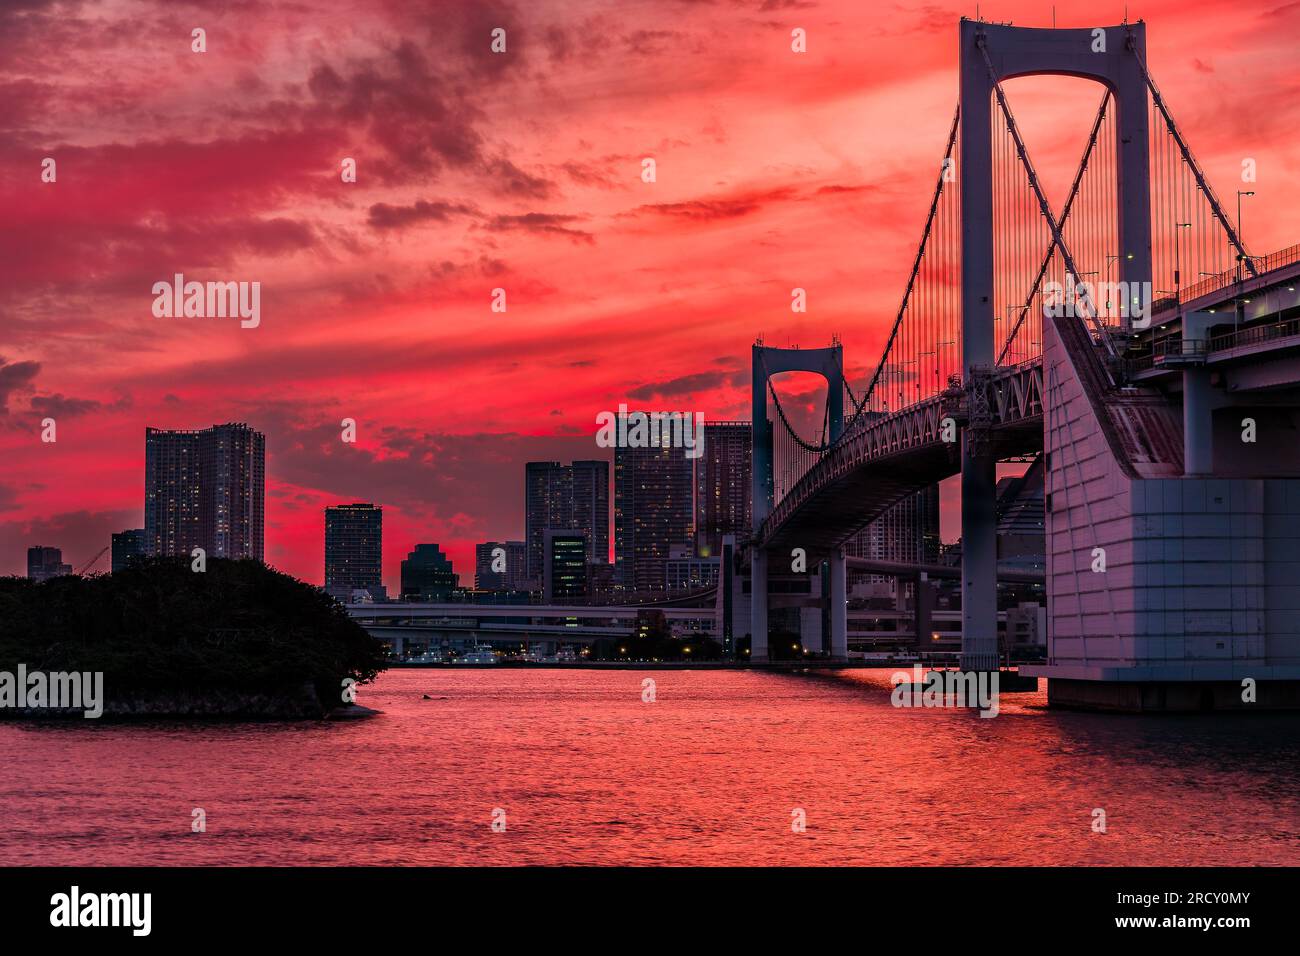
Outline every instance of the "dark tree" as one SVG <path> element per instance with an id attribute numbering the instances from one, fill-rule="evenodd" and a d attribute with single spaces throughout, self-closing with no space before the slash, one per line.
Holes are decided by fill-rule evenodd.
<path id="1" fill-rule="evenodd" d="M 141 562 L 111 575 L 61 577 L 38 583 L 19 578 L 0 578 L 0 669 L 12 670 L 21 662 L 31 671 L 103 671 L 107 701 L 132 695 L 179 691 L 191 692 L 298 693 L 309 683 L 325 711 L 341 703 L 341 682 L 349 677 L 360 683 L 373 679 L 385 666 L 385 646 L 349 617 L 343 606 L 317 588 L 251 560 L 208 559 L 205 572 L 192 572 L 188 560 L 158 558 Z"/>

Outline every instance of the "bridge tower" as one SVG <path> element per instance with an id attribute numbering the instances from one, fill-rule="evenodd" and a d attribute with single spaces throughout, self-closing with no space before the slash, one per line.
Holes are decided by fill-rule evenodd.
<path id="1" fill-rule="evenodd" d="M 1003 80 L 1028 75 L 1071 75 L 1096 81 L 1111 89 L 1116 106 L 1119 276 L 1129 289 L 1148 288 L 1152 277 L 1151 222 L 1148 150 L 1148 92 L 1137 54 L 1145 59 L 1145 24 L 1139 23 L 1092 29 L 1048 29 L 1007 26 L 963 19 L 960 26 L 960 186 L 962 253 L 962 343 L 965 378 L 969 386 L 991 371 L 995 358 L 993 162 L 991 134 L 992 100 L 995 85 Z M 998 667 L 996 585 L 996 454 L 977 426 L 963 432 L 961 462 L 963 669 L 993 669 Z"/>
<path id="2" fill-rule="evenodd" d="M 752 349 L 752 403 L 753 457 L 751 481 L 751 500 L 753 543 L 751 547 L 751 661 L 768 660 L 768 555 L 757 542 L 758 534 L 772 507 L 775 483 L 772 431 L 767 427 L 767 394 L 769 377 L 782 372 L 802 371 L 821 375 L 826 380 L 829 423 L 829 438 L 832 443 L 840 437 L 844 423 L 844 390 L 842 346 L 837 343 L 826 348 L 810 349 L 784 349 L 755 344 Z M 845 657 L 847 653 L 846 565 L 843 548 L 829 556 L 831 583 L 831 653 L 833 657 Z"/>

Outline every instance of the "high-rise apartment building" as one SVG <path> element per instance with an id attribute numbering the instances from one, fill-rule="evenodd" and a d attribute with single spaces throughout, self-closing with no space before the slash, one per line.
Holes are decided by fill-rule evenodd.
<path id="1" fill-rule="evenodd" d="M 586 542 L 588 560 L 597 563 L 607 562 L 609 551 L 609 463 L 601 460 L 579 460 L 564 466 L 556 462 L 530 462 L 526 464 L 525 489 L 527 560 L 526 573 L 535 586 L 540 586 L 544 572 L 544 537 L 546 529 L 573 530 L 582 534 Z"/>
<path id="2" fill-rule="evenodd" d="M 27 556 L 27 577 L 32 580 L 39 581 L 44 581 L 52 578 L 71 574 L 73 570 L 71 565 L 63 563 L 61 549 L 53 547 L 41 546 L 33 546 L 28 549 Z"/>
<path id="3" fill-rule="evenodd" d="M 881 516 L 860 530 L 846 545 L 848 555 L 876 560 L 912 564 L 938 564 L 940 540 L 939 497 L 938 485 L 931 485 L 886 510 Z M 871 576 L 872 581 L 893 584 L 894 578 L 882 576 Z"/>
<path id="4" fill-rule="evenodd" d="M 145 497 L 145 549 L 149 555 L 189 556 L 195 547 L 203 548 L 208 557 L 264 559 L 265 436 L 243 423 L 228 423 L 201 430 L 177 431 L 146 428 Z"/>
<path id="5" fill-rule="evenodd" d="M 618 447 L 615 451 L 615 550 L 618 574 L 623 588 L 634 591 L 662 591 L 665 587 L 666 565 L 674 549 L 693 547 L 693 461 L 683 448 L 663 447 L 630 448 Z"/>
<path id="6" fill-rule="evenodd" d="M 111 539 L 111 569 L 114 574 L 125 569 L 134 561 L 147 555 L 145 529 L 132 529 L 112 534 Z"/>
<path id="7" fill-rule="evenodd" d="M 524 541 L 492 541 L 475 544 L 475 589 L 488 591 L 505 590 L 528 590 L 527 557 L 527 547 Z"/>
<path id="8" fill-rule="evenodd" d="M 575 604 L 584 602 L 587 597 L 587 548 L 584 536 L 576 530 L 547 529 L 544 536 L 544 601 L 549 604 Z"/>
<path id="9" fill-rule="evenodd" d="M 459 580 L 453 569 L 452 563 L 437 544 L 418 544 L 401 563 L 401 597 L 405 600 L 432 602 L 446 602 L 453 591 L 459 587 Z"/>
<path id="10" fill-rule="evenodd" d="M 364 590 L 374 599 L 382 600 L 386 595 L 382 582 L 382 508 L 369 502 L 326 507 L 325 512 L 325 590 L 339 600 L 350 601 L 354 591 Z"/>
<path id="11" fill-rule="evenodd" d="M 697 553 L 705 558 L 720 555 L 723 535 L 731 534 L 746 538 L 751 529 L 751 477 L 753 446 L 752 428 L 750 422 L 705 422 L 702 456 L 695 461 L 695 528 Z"/>

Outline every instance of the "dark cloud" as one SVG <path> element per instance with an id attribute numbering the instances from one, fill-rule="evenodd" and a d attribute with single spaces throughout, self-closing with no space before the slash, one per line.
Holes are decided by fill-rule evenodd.
<path id="1" fill-rule="evenodd" d="M 796 199 L 797 192 L 793 187 L 783 186 L 767 189 L 750 191 L 726 197 L 692 200 L 674 203 L 647 204 L 637 207 L 630 215 L 649 214 L 680 220 L 704 222 L 737 218 L 755 213 L 767 205 Z"/>
<path id="2" fill-rule="evenodd" d="M 449 222 L 453 217 L 477 215 L 477 209 L 464 203 L 419 200 L 410 205 L 396 206 L 381 202 L 373 204 L 368 210 L 368 222 L 374 228 L 380 230 L 395 229 L 422 222 Z"/>
<path id="3" fill-rule="evenodd" d="M 502 195 L 524 198 L 541 199 L 551 198 L 556 192 L 556 185 L 548 179 L 527 173 L 506 158 L 498 157 L 488 162 L 484 168 L 494 191 Z"/>
<path id="4" fill-rule="evenodd" d="M 821 187 L 816 191 L 816 195 L 827 195 L 853 193 L 870 192 L 879 191 L 877 186 L 864 184 L 860 185 L 852 185 L 832 184 Z"/>
<path id="5" fill-rule="evenodd" d="M 682 376 L 663 382 L 645 384 L 629 391 L 628 398 L 636 400 L 647 400 L 657 397 L 668 398 L 687 395 L 714 390 L 725 384 L 728 376 L 715 372 L 702 372 Z"/>
<path id="6" fill-rule="evenodd" d="M 66 417 L 74 417 L 96 411 L 102 407 L 102 403 L 96 400 L 66 397 L 59 393 L 49 395 L 36 395 L 31 399 L 30 404 L 33 411 L 43 415 L 48 415 L 55 418 Z"/>
<path id="7" fill-rule="evenodd" d="M 589 232 L 569 228 L 569 223 L 580 221 L 584 218 L 579 216 L 542 213 L 528 213 L 521 215 L 498 215 L 488 222 L 488 228 L 494 231 L 522 231 L 540 234 L 551 234 L 565 236 L 576 243 L 580 242 L 589 244 L 594 243 L 594 236 Z"/>
<path id="8" fill-rule="evenodd" d="M 21 361 L 8 363 L 0 356 L 0 414 L 7 415 L 9 411 L 8 403 L 11 396 L 17 392 L 29 390 L 40 369 L 40 363 L 32 361 Z"/>
<path id="9" fill-rule="evenodd" d="M 404 40 L 382 57 L 356 59 L 340 65 L 322 64 L 313 70 L 306 84 L 319 120 L 336 122 L 363 132 L 385 152 L 385 161 L 375 164 L 380 180 L 389 184 L 425 177 L 445 167 L 462 168 L 481 163 L 483 139 L 473 124 L 481 117 L 477 108 L 460 92 L 452 77 L 441 74 L 431 63 L 424 50 L 412 40 Z"/>
<path id="10" fill-rule="evenodd" d="M 596 187 L 604 189 L 616 189 L 626 184 L 616 178 L 613 171 L 617 163 L 623 161 L 618 158 L 610 157 L 598 162 L 583 162 L 572 160 L 562 163 L 559 168 L 573 182 L 579 185 Z"/>

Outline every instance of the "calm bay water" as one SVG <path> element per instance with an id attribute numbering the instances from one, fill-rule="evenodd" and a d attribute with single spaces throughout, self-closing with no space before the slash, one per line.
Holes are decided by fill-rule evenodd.
<path id="1" fill-rule="evenodd" d="M 889 670 L 800 675 L 714 671 L 454 670 L 394 670 L 360 691 L 359 702 L 385 712 L 365 721 L 285 724 L 0 723 L 0 865 L 519 864 L 789 864 L 1298 865 L 1300 857 L 1300 716 L 1089 716 L 1047 711 L 1043 694 L 1005 695 L 1000 716 L 987 720 L 967 711 L 894 709 L 889 702 Z M 206 810 L 207 833 L 191 833 L 191 810 Z M 793 808 L 807 812 L 807 833 L 791 833 Z M 1093 808 L 1106 810 L 1107 834 L 1092 832 Z M 642 703 L 642 680 L 656 680 L 657 701 Z M 494 808 L 506 810 L 506 833 L 490 829 Z"/>

